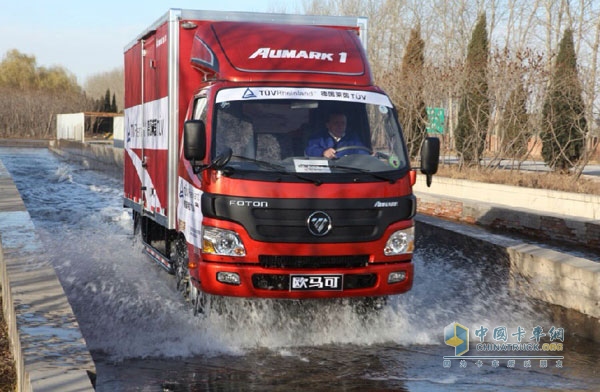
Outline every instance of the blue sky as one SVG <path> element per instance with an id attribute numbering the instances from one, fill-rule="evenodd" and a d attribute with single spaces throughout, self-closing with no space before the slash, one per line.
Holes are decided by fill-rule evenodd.
<path id="1" fill-rule="evenodd" d="M 123 48 L 145 28 L 161 16 L 170 8 L 218 10 L 227 11 L 278 12 L 294 13 L 303 11 L 302 0 L 180 0 L 176 1 L 154 0 L 138 1 L 120 0 L 100 0 L 91 2 L 84 0 L 4 0 L 0 14 L 0 57 L 4 58 L 7 50 L 16 49 L 23 53 L 36 56 L 38 66 L 62 66 L 75 74 L 82 86 L 88 76 L 111 70 L 122 65 Z"/>

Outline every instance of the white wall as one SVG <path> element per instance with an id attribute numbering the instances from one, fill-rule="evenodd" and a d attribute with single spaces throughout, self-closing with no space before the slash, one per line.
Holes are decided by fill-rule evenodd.
<path id="1" fill-rule="evenodd" d="M 76 141 L 84 142 L 85 120 L 84 113 L 72 113 L 68 114 L 57 114 L 57 139 L 75 140 Z"/>
<path id="2" fill-rule="evenodd" d="M 425 184 L 425 176 L 419 175 L 414 191 L 418 193 L 442 196 L 507 206 L 513 208 L 519 208 L 561 215 L 568 215 L 585 219 L 600 220 L 600 196 L 587 194 L 563 192 L 543 189 L 537 189 L 485 183 L 434 176 L 432 185 L 429 189 Z"/>
<path id="3" fill-rule="evenodd" d="M 124 144 L 124 118 L 123 116 L 113 117 L 113 135 L 114 147 L 121 148 L 123 148 Z"/>

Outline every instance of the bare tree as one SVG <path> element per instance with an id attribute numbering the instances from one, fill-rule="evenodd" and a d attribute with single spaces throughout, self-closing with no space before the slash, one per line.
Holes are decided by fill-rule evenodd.
<path id="1" fill-rule="evenodd" d="M 10 50 L 0 64 L 0 137 L 36 137 L 47 138 L 52 136 L 55 128 L 55 116 L 59 113 L 71 112 L 85 110 L 89 102 L 83 94 L 73 74 L 59 66 L 47 68 L 37 66 L 35 57 L 21 53 L 16 50 Z"/>

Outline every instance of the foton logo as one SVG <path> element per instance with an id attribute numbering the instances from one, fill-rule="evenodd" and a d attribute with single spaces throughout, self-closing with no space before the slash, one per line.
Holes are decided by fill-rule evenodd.
<path id="1" fill-rule="evenodd" d="M 266 201 L 261 201 L 241 200 L 230 200 L 229 203 L 230 206 L 245 207 L 250 207 L 267 208 L 268 206 L 268 202 Z"/>
<path id="2" fill-rule="evenodd" d="M 248 59 L 253 59 L 259 57 L 266 59 L 267 58 L 276 58 L 299 59 L 310 59 L 330 61 L 334 61 L 333 58 L 334 53 L 325 53 L 321 52 L 300 50 L 292 49 L 272 49 L 268 47 L 264 48 L 260 48 L 251 55 Z"/>
<path id="3" fill-rule="evenodd" d="M 315 236 L 319 237 L 323 236 L 327 234 L 331 231 L 332 227 L 332 221 L 329 215 L 324 212 L 320 211 L 315 211 L 308 217 L 307 222 L 307 226 L 310 233 Z"/>

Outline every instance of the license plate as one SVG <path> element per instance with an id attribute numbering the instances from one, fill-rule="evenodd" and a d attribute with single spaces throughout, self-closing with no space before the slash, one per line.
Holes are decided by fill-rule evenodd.
<path id="1" fill-rule="evenodd" d="M 316 291 L 320 290 L 337 291 L 343 291 L 343 274 L 326 274 L 322 275 L 308 274 L 294 274 L 290 276 L 290 291 Z"/>

